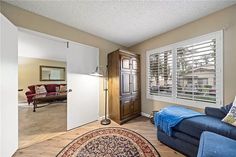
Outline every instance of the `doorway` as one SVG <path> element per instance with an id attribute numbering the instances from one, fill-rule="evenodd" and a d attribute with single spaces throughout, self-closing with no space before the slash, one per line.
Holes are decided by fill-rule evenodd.
<path id="1" fill-rule="evenodd" d="M 94 47 L 70 41 L 40 33 L 19 28 L 18 37 L 18 75 L 19 79 L 18 83 L 19 89 L 19 104 L 18 108 L 19 116 L 19 147 L 22 148 L 46 140 L 64 133 L 66 131 L 99 119 L 99 78 L 90 75 L 99 64 L 99 49 Z M 42 101 L 41 94 L 36 94 L 36 87 L 41 88 L 43 85 L 47 93 L 44 99 L 48 100 L 47 95 L 49 92 L 61 94 L 61 87 L 64 86 L 66 92 L 66 98 L 59 101 L 52 101 L 50 94 L 50 102 L 44 102 L 36 101 L 37 105 L 34 112 L 35 103 L 34 99 L 38 97 Z M 57 81 L 55 81 L 55 76 L 63 76 Z M 64 75 L 60 73 L 63 68 L 64 70 Z M 53 80 L 49 80 L 51 76 Z M 55 95 L 58 99 L 58 94 Z"/>
<path id="2" fill-rule="evenodd" d="M 67 130 L 67 80 L 66 75 L 67 71 L 66 56 L 66 42 L 61 41 L 50 38 L 39 33 L 34 32 L 22 29 L 19 29 L 18 34 L 18 113 L 19 121 L 18 119 L 19 127 L 19 148 L 23 148 L 36 143 L 46 140 L 63 133 Z"/>

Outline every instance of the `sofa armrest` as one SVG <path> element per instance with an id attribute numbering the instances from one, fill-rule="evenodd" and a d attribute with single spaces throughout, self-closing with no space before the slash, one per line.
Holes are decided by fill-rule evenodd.
<path id="1" fill-rule="evenodd" d="M 206 107 L 205 109 L 205 113 L 206 115 L 214 117 L 220 119 L 222 119 L 227 115 L 218 108 Z"/>
<path id="2" fill-rule="evenodd" d="M 27 91 L 25 94 L 26 96 L 34 94 L 32 91 Z"/>

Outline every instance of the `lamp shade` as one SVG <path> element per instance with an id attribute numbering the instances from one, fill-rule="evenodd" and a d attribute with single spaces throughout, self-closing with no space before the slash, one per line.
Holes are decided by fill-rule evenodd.
<path id="1" fill-rule="evenodd" d="M 103 75 L 101 72 L 100 74 L 99 67 L 97 66 L 95 71 L 89 75 L 100 77 L 104 76 Z"/>

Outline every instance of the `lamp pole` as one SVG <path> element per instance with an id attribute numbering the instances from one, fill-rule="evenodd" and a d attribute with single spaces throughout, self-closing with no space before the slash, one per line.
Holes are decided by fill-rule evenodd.
<path id="1" fill-rule="evenodd" d="M 107 118 L 107 101 L 108 87 L 107 82 L 108 84 L 108 66 L 104 67 L 97 66 L 95 72 L 90 75 L 97 76 L 101 76 L 99 77 L 103 76 L 103 88 L 105 95 L 105 118 L 101 120 L 101 124 L 104 125 L 109 125 L 111 122 L 111 120 Z M 100 72 L 98 71 L 102 71 L 102 75 Z M 102 70 L 99 70 L 100 69 Z"/>
<path id="2" fill-rule="evenodd" d="M 101 124 L 104 125 L 109 125 L 111 122 L 111 120 L 107 118 L 107 104 L 108 106 L 107 101 L 108 87 L 107 82 L 108 84 L 108 69 L 107 71 L 108 67 L 107 65 L 105 68 L 105 73 L 103 70 L 104 76 L 103 80 L 104 79 L 103 83 L 105 96 L 105 119 L 101 120 Z"/>

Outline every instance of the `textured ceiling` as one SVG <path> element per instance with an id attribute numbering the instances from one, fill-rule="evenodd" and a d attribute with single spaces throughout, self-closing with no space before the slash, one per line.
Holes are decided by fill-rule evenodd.
<path id="1" fill-rule="evenodd" d="M 98 1 L 64 0 L 13 0 L 4 0 L 7 2 L 19 7 L 30 11 L 71 26 L 111 41 L 128 47 L 160 34 L 168 31 L 192 21 L 229 6 L 235 4 L 236 0 L 175 0 L 177 1 L 171 0 L 141 1 L 128 0 L 130 1 L 121 1 L 115 0 L 111 1 Z"/>

